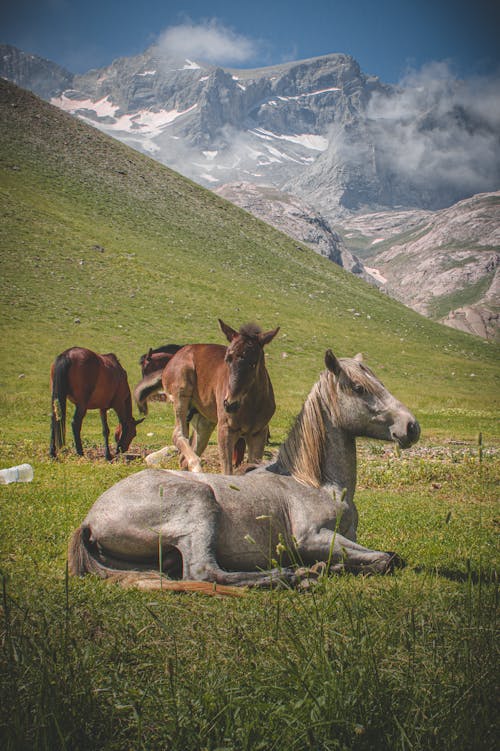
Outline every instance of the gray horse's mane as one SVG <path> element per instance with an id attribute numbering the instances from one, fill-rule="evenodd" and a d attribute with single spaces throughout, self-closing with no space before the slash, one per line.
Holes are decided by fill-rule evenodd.
<path id="1" fill-rule="evenodd" d="M 280 448 L 276 463 L 282 471 L 291 474 L 298 482 L 315 487 L 321 487 L 323 471 L 322 466 L 325 448 L 326 437 L 325 416 L 339 426 L 343 419 L 339 413 L 334 374 L 325 369 L 311 390 L 285 441 Z M 342 371 L 338 379 L 339 387 L 344 390 L 352 389 L 353 384 L 361 385 L 367 392 L 374 394 L 384 391 L 384 387 L 367 366 L 354 360 L 342 359 Z"/>
<path id="2" fill-rule="evenodd" d="M 287 473 L 291 474 L 296 480 L 304 484 L 316 487 L 320 487 L 322 476 L 322 466 L 326 436 L 324 420 L 324 401 L 322 395 L 326 381 L 330 379 L 331 375 L 328 371 L 324 371 L 310 392 L 285 441 L 280 448 L 277 460 L 278 466 Z"/>

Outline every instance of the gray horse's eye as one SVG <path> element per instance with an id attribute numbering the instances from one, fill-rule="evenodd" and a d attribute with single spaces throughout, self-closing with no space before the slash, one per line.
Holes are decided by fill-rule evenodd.
<path id="1" fill-rule="evenodd" d="M 352 387 L 353 391 L 358 395 L 362 395 L 367 393 L 366 389 L 360 384 L 356 383 L 354 383 Z"/>

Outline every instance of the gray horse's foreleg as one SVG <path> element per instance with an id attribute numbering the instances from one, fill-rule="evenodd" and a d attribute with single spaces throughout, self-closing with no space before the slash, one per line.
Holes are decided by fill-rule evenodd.
<path id="1" fill-rule="evenodd" d="M 178 477 L 174 486 L 170 485 L 169 502 L 170 518 L 161 533 L 162 538 L 168 545 L 176 548 L 182 556 L 182 580 L 205 581 L 236 586 L 268 587 L 285 582 L 293 585 L 296 579 L 295 572 L 291 569 L 275 569 L 268 571 L 227 571 L 221 568 L 216 557 L 216 545 L 220 527 L 220 507 L 211 487 L 203 482 L 198 483 Z M 172 534 L 172 530 L 183 530 L 177 537 Z"/>
<path id="2" fill-rule="evenodd" d="M 298 551 L 303 561 L 307 563 L 313 563 L 322 561 L 330 563 L 334 571 L 354 571 L 376 573 L 384 573 L 394 566 L 395 554 L 390 552 L 377 551 L 366 548 L 356 543 L 340 534 L 328 529 L 323 528 L 316 531 L 312 531 L 304 538 L 299 541 Z"/>

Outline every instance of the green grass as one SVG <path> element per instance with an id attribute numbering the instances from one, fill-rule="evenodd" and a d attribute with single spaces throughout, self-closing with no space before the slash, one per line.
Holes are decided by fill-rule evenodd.
<path id="1" fill-rule="evenodd" d="M 495 273 L 489 273 L 476 282 L 460 290 L 455 290 L 453 293 L 436 297 L 429 306 L 430 312 L 433 318 L 438 319 L 446 315 L 451 310 L 455 310 L 460 307 L 473 304 L 483 297 L 491 285 Z"/>
<path id="2" fill-rule="evenodd" d="M 36 470 L 33 483 L 0 486 L 0 563 L 3 585 L 0 636 L 0 739 L 7 750 L 107 749 L 235 749 L 348 749 L 455 750 L 495 748 L 496 608 L 498 449 L 498 347 L 443 327 L 421 317 L 225 201 L 0 80 L 0 241 L 2 264 L 0 279 L 0 467 L 30 461 Z M 58 462 L 49 461 L 49 366 L 59 352 L 76 343 L 102 352 L 115 351 L 127 369 L 131 386 L 139 380 L 138 356 L 149 348 L 167 342 L 224 341 L 216 323 L 219 316 L 234 326 L 255 319 L 266 329 L 281 325 L 279 337 L 266 349 L 278 407 L 270 428 L 275 449 L 319 373 L 327 346 L 344 356 L 361 351 L 387 386 L 416 412 L 423 429 L 422 449 L 399 457 L 384 445 L 366 442 L 361 453 L 357 496 L 360 543 L 399 552 L 409 565 L 392 577 L 323 579 L 312 591 L 250 592 L 241 600 L 133 592 L 89 578 L 66 580 L 66 541 L 103 489 L 144 466 L 141 461 L 109 463 L 76 458 L 69 447 Z M 154 403 L 131 448 L 156 449 L 171 441 L 172 413 L 164 404 Z M 83 448 L 94 453 L 101 444 L 100 419 L 94 411 L 83 421 Z M 483 431 L 484 455 L 479 462 L 477 434 Z"/>
<path id="3" fill-rule="evenodd" d="M 359 477 L 360 542 L 376 547 L 395 548 L 405 557 L 409 566 L 392 577 L 324 579 L 312 591 L 252 592 L 240 600 L 130 592 L 95 580 L 65 580 L 65 541 L 99 491 L 133 469 L 123 464 L 94 463 L 70 457 L 53 465 L 38 459 L 33 484 L 8 486 L 1 491 L 3 515 L 4 631 L 0 655 L 3 691 L 0 727 L 6 749 L 152 748 L 191 749 L 375 749 L 493 749 L 495 744 L 496 634 L 496 599 L 495 486 L 498 482 L 498 464 L 486 454 L 481 463 L 474 448 L 409 458 L 384 451 L 376 443 L 364 445 Z"/>

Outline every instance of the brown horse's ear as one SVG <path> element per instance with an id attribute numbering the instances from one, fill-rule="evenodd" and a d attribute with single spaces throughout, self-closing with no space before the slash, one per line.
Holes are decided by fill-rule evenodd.
<path id="1" fill-rule="evenodd" d="M 229 342 L 232 342 L 233 339 L 238 336 L 238 332 L 236 331 L 226 324 L 220 319 L 218 319 L 219 324 L 222 331 L 225 335 Z"/>
<path id="2" fill-rule="evenodd" d="M 267 332 L 263 332 L 259 334 L 259 341 L 262 347 L 271 342 L 274 337 L 276 336 L 280 329 L 279 325 L 276 329 Z"/>
<path id="3" fill-rule="evenodd" d="M 360 352 L 355 355 L 354 360 L 358 362 L 363 362 L 364 360 L 363 354 Z"/>
<path id="4" fill-rule="evenodd" d="M 339 375 L 342 370 L 341 364 L 330 349 L 325 352 L 325 363 L 327 368 L 337 376 Z"/>
<path id="5" fill-rule="evenodd" d="M 145 419 L 146 418 L 141 418 L 139 419 L 135 419 L 134 421 L 136 426 L 142 423 Z"/>
<path id="6" fill-rule="evenodd" d="M 146 361 L 150 361 L 152 356 L 153 348 L 152 350 L 151 346 L 147 354 L 145 359 Z"/>

